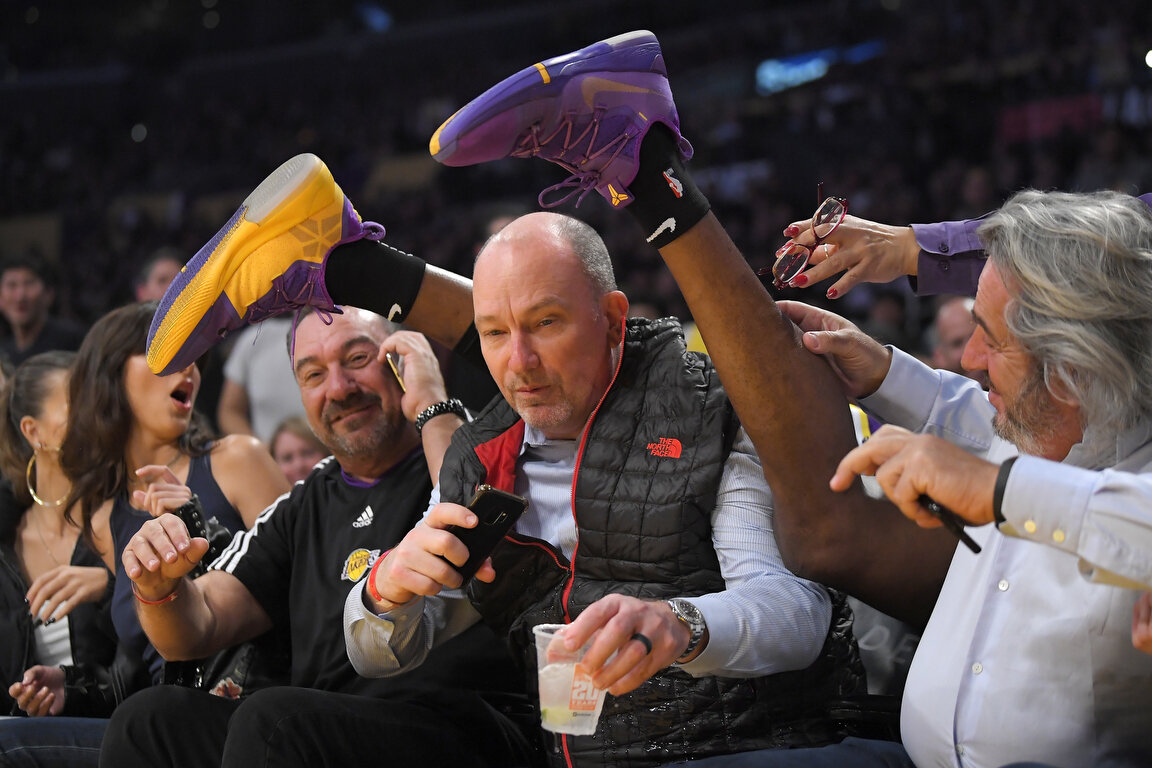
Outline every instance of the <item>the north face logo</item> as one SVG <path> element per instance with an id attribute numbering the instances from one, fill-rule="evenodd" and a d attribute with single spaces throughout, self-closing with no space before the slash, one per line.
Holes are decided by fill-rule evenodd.
<path id="1" fill-rule="evenodd" d="M 647 449 L 652 456 L 661 457 L 680 458 L 682 450 L 681 444 L 679 440 L 672 438 L 661 438 L 656 442 L 647 444 Z"/>

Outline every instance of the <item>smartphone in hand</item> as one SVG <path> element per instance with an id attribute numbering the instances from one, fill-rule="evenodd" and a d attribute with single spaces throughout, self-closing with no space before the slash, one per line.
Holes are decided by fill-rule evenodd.
<path id="1" fill-rule="evenodd" d="M 390 368 L 401 389 L 402 393 L 406 393 L 406 387 L 403 380 L 402 375 L 391 352 L 385 354 L 386 361 Z"/>
<path id="2" fill-rule="evenodd" d="M 462 584 L 466 584 L 513 526 L 529 505 L 523 497 L 500 490 L 488 485 L 481 485 L 467 507 L 477 515 L 478 521 L 474 528 L 450 526 L 446 529 L 459 538 L 469 550 L 469 559 L 461 566 L 453 565 L 463 578 Z"/>

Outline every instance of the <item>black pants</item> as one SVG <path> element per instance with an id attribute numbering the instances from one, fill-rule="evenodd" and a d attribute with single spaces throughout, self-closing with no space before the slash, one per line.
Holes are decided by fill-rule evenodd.
<path id="1" fill-rule="evenodd" d="M 107 729 L 100 755 L 100 765 L 115 768 L 130 766 L 170 766 L 174 768 L 296 766 L 346 768 L 354 765 L 483 768 L 538 765 L 537 751 L 515 724 L 472 692 L 456 690 L 411 694 L 384 699 L 290 687 L 264 689 L 241 701 L 228 700 L 194 689 L 163 684 L 132 695 L 116 709 Z"/>

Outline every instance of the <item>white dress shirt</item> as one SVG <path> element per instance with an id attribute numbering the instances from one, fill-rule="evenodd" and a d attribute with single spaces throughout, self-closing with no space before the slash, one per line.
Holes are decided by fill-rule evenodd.
<path id="1" fill-rule="evenodd" d="M 720 674 L 733 677 L 749 677 L 805 668 L 816 659 L 824 643 L 831 619 L 831 602 L 823 587 L 795 576 L 784 567 L 773 534 L 772 499 L 750 440 L 741 428 L 724 469 L 712 518 L 713 540 L 726 588 L 720 592 L 689 599 L 699 607 L 709 628 L 709 644 L 699 656 L 681 668 L 696 676 Z M 350 660 L 359 673 L 370 678 L 395 674 L 422 662 L 428 650 L 478 619 L 476 612 L 458 590 L 446 590 L 436 597 L 418 599 L 378 617 L 365 607 L 362 581 L 353 587 L 345 604 L 345 635 Z M 571 558 L 577 535 L 571 508 L 571 482 L 575 465 L 574 441 L 551 441 L 527 427 L 517 471 L 516 491 L 530 500 L 529 510 L 516 526 L 519 532 L 549 541 Z M 438 488 L 432 493 L 431 506 L 439 501 Z"/>
<path id="2" fill-rule="evenodd" d="M 903 699 L 901 729 L 907 751 L 917 766 L 997 766 L 1027 760 L 1062 766 L 1152 766 L 1152 657 L 1131 647 L 1131 615 L 1138 591 L 1090 581 L 1081 571 L 1100 579 L 1103 572 L 1141 581 L 1152 548 L 1148 530 L 1152 505 L 1152 451 L 1147 424 L 1118 437 L 1113 472 L 1093 472 L 1075 468 L 1086 460 L 1083 446 L 1076 446 L 1062 464 L 1023 456 L 1013 466 L 1002 504 L 1006 532 L 1018 531 L 1035 541 L 1000 533 L 991 525 L 969 531 L 984 550 L 979 556 L 959 546 L 910 669 Z M 919 432 L 937 434 L 997 464 L 1016 454 L 1016 448 L 995 435 L 992 426 L 993 409 L 979 386 L 961 376 L 933 370 L 895 349 L 891 369 L 881 388 L 862 404 L 883 420 Z"/>

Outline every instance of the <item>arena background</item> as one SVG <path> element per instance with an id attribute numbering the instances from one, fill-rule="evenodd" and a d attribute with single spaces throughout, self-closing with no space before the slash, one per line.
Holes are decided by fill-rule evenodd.
<path id="1" fill-rule="evenodd" d="M 698 151 L 691 165 L 737 243 L 756 267 L 767 265 L 785 224 L 812 212 L 818 183 L 850 200 L 850 213 L 890 223 L 934 221 L 983 214 L 1019 187 L 1152 191 L 1149 123 L 1152 119 L 1152 4 L 1145 0 L 813 0 L 805 2 L 523 1 L 330 2 L 111 0 L 91 3 L 0 1 L 0 255 L 35 249 L 59 265 L 62 278 L 56 313 L 87 323 L 131 297 L 132 275 L 157 248 L 174 245 L 189 257 L 224 223 L 247 192 L 283 160 L 303 150 L 321 155 L 362 215 L 386 225 L 389 243 L 466 274 L 488 219 L 503 212 L 533 209 L 537 192 L 564 174 L 545 162 L 506 161 L 469 169 L 443 169 L 427 155 L 428 138 L 444 118 L 497 80 L 537 61 L 631 29 L 651 28 L 662 43 L 684 130 Z M 615 215 L 593 194 L 578 208 L 562 208 L 594 223 L 607 236 L 623 286 L 634 300 L 686 317 L 675 287 L 630 217 Z M 866 322 L 884 298 L 897 314 L 896 342 L 915 349 L 932 302 L 918 300 L 900 283 L 851 292 L 836 307 Z M 798 295 L 819 302 L 819 286 Z"/>

